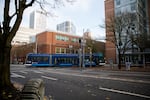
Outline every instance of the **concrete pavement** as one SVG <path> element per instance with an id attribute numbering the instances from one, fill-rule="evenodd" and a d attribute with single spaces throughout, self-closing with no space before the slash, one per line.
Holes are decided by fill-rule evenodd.
<path id="1" fill-rule="evenodd" d="M 121 69 L 118 69 L 117 65 L 112 66 L 114 67 L 110 66 L 110 64 L 107 64 L 103 66 L 90 67 L 86 67 L 85 69 L 96 70 L 98 71 L 99 70 L 103 71 L 101 70 L 112 71 L 127 71 L 140 72 L 150 72 L 150 66 L 142 67 L 132 67 L 134 66 L 130 67 L 130 70 L 126 70 L 128 69 L 124 66 L 121 67 Z M 72 67 L 72 69 L 76 69 L 79 67 Z"/>
<path id="2" fill-rule="evenodd" d="M 127 71 L 125 67 L 122 67 L 120 71 L 116 66 L 114 67 L 113 68 L 108 65 L 107 66 L 103 66 L 91 67 L 87 67 L 83 69 L 83 72 L 86 71 L 84 72 L 88 71 L 86 72 L 93 71 L 102 71 L 100 72 L 105 71 L 103 72 L 108 71 L 113 71 L 118 72 L 116 71 L 121 72 L 121 71 L 130 72 L 130 71 L 133 72 L 150 72 L 150 67 L 144 67 L 146 68 L 140 67 L 130 67 L 132 68 L 128 71 Z M 77 72 L 81 69 L 78 67 L 71 67 L 67 68 L 69 67 L 60 68 L 59 66 L 58 70 L 65 70 L 65 69 L 70 72 L 70 70 L 73 70 L 71 72 L 74 71 L 72 72 L 77 71 Z M 24 85 L 19 84 L 14 82 L 14 86 L 21 91 L 23 86 Z M 55 69 L 56 68 L 57 70 L 57 67 L 53 68 Z M 49 69 L 48 67 L 47 69 Z"/>

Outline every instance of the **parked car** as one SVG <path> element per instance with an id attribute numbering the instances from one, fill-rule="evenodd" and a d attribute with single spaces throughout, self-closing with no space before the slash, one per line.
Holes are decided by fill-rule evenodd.
<path id="1" fill-rule="evenodd" d="M 106 64 L 105 61 L 100 60 L 99 63 L 100 66 L 104 66 Z"/>

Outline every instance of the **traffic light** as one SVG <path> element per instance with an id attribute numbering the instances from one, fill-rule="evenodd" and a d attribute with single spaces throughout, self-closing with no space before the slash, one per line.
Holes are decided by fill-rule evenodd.
<path id="1" fill-rule="evenodd" d="M 80 39 L 79 37 L 79 43 L 83 42 L 82 41 L 81 37 Z"/>

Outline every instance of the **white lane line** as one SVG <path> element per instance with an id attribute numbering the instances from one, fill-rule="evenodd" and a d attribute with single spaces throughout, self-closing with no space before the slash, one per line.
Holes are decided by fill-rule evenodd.
<path id="1" fill-rule="evenodd" d="M 56 78 L 49 77 L 45 76 L 40 76 L 43 78 L 55 81 L 59 80 Z"/>
<path id="2" fill-rule="evenodd" d="M 102 76 L 96 75 L 88 75 L 82 74 L 70 73 L 72 74 L 63 72 L 58 72 L 50 70 L 46 70 L 46 71 L 43 70 L 42 72 L 47 72 L 52 73 L 66 75 L 70 75 L 68 76 L 72 75 L 70 76 L 76 76 L 90 78 L 94 78 L 105 79 L 109 80 L 122 81 L 128 82 L 139 83 L 143 83 L 150 84 L 150 81 L 149 80 L 145 80 L 131 79 L 125 79 L 121 78 L 109 77 Z"/>
<path id="3" fill-rule="evenodd" d="M 26 78 L 26 77 L 15 73 L 11 73 L 11 77 L 16 77 L 14 78 L 18 77 L 17 78 L 19 77 L 22 78 Z"/>
<path id="4" fill-rule="evenodd" d="M 120 78 L 108 77 L 98 77 L 102 79 L 114 80 L 121 81 L 132 82 L 141 83 L 145 83 L 150 84 L 150 81 L 144 80 L 140 80 L 136 79 L 138 80 L 130 79 L 126 79 Z"/>
<path id="5" fill-rule="evenodd" d="M 135 96 L 144 98 L 149 99 L 150 99 L 150 96 L 148 96 L 140 94 L 133 93 L 129 92 L 123 91 L 112 89 L 100 87 L 98 88 L 101 90 L 112 92 L 123 94 Z"/>
<path id="6" fill-rule="evenodd" d="M 28 73 L 24 71 L 20 71 L 20 73 L 26 74 Z"/>
<path id="7" fill-rule="evenodd" d="M 33 72 L 38 74 L 42 74 L 44 72 L 34 70 Z"/>

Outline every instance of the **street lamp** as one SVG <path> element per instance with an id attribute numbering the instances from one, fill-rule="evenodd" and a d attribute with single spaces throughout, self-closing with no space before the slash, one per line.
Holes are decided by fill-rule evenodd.
<path id="1" fill-rule="evenodd" d="M 83 38 L 85 37 L 79 39 L 80 47 L 79 51 L 80 61 L 79 63 L 81 63 L 79 64 L 83 66 L 80 66 L 84 68 L 85 66 L 84 60 L 85 58 L 85 48 L 86 40 Z"/>
<path id="2" fill-rule="evenodd" d="M 78 52 L 79 52 L 79 63 L 80 69 L 82 66 L 82 53 L 81 55 L 82 50 L 81 47 Z"/>

